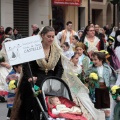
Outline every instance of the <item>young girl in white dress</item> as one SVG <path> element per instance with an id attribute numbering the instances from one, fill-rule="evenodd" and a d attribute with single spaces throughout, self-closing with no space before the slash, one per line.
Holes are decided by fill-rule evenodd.
<path id="1" fill-rule="evenodd" d="M 64 55 L 70 60 L 74 53 L 72 49 L 71 47 L 70 49 L 70 46 L 68 42 L 64 42 L 62 46 L 63 52 Z"/>
<path id="2" fill-rule="evenodd" d="M 78 66 L 79 56 L 79 54 L 77 53 L 73 53 L 75 54 L 71 57 L 71 61 L 73 64 L 73 71 L 76 75 L 81 74 L 82 70 L 82 68 L 79 64 Z"/>
<path id="3" fill-rule="evenodd" d="M 9 65 L 7 56 L 4 43 L 7 42 L 12 41 L 12 39 L 8 38 L 7 38 L 3 41 L 2 46 L 2 50 L 0 52 L 0 59 L 1 57 L 0 66 L 0 97 L 2 101 L 4 101 L 7 95 L 7 88 L 6 77 L 9 73 L 11 70 L 11 66 Z"/>
<path id="4" fill-rule="evenodd" d="M 90 64 L 90 60 L 88 56 L 86 55 L 88 55 L 86 51 L 86 47 L 85 44 L 84 44 L 81 42 L 80 42 L 75 46 L 75 50 L 77 54 L 78 52 L 79 58 L 78 65 L 82 66 L 82 67 L 84 71 L 84 72 L 88 69 Z"/>

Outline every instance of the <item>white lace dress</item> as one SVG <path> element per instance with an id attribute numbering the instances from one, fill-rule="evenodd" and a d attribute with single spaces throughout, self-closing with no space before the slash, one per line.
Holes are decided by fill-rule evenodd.
<path id="1" fill-rule="evenodd" d="M 11 71 L 11 67 L 10 69 L 6 69 L 8 68 L 2 66 L 1 64 L 0 66 L 0 96 L 4 96 L 7 95 L 7 90 L 8 86 L 7 88 L 6 78 L 10 71 Z M 5 62 L 9 63 L 8 62 L 8 60 L 6 56 L 5 58 Z"/>

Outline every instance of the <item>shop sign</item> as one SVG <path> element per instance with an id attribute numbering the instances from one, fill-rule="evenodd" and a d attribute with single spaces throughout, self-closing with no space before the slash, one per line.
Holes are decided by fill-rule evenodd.
<path id="1" fill-rule="evenodd" d="M 99 2 L 103 2 L 103 0 L 93 0 L 91 1 Z"/>
<path id="2" fill-rule="evenodd" d="M 52 0 L 52 4 L 55 5 L 65 5 L 68 6 L 66 5 L 71 6 L 80 6 L 81 0 Z"/>

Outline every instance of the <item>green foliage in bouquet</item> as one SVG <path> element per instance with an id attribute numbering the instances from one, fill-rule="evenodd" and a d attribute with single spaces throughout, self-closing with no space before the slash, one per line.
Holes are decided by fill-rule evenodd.
<path id="1" fill-rule="evenodd" d="M 87 83 L 85 82 L 84 73 L 80 73 L 82 74 L 78 74 L 77 77 L 81 80 L 83 84 Z"/>
<path id="2" fill-rule="evenodd" d="M 35 89 L 34 96 L 35 97 L 37 97 L 41 92 L 40 87 L 36 85 L 34 85 L 34 91 Z"/>

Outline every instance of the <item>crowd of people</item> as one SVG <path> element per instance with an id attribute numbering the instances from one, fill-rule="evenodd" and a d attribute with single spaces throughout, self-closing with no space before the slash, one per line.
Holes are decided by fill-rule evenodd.
<path id="1" fill-rule="evenodd" d="M 32 91 L 30 82 L 32 81 L 35 85 L 39 87 L 44 79 L 50 76 L 55 76 L 62 79 L 69 86 L 75 105 L 80 107 L 82 112 L 80 120 L 100 120 L 99 116 L 104 112 L 105 116 L 105 120 L 119 120 L 120 118 L 118 114 L 117 119 L 114 119 L 116 115 L 114 111 L 119 112 L 119 107 L 115 107 L 120 100 L 119 96 L 120 94 L 118 91 L 117 97 L 112 97 L 117 94 L 112 92 L 114 86 L 116 86 L 119 91 L 120 79 L 120 70 L 119 72 L 120 64 L 120 58 L 119 54 L 120 50 L 120 30 L 115 27 L 110 29 L 108 25 L 101 27 L 96 24 L 90 24 L 83 29 L 77 32 L 72 29 L 72 22 L 68 21 L 66 24 L 66 28 L 60 32 L 56 35 L 53 27 L 49 26 L 45 26 L 40 30 L 37 24 L 32 25 L 33 35 L 39 35 L 42 42 L 45 57 L 46 58 L 29 62 L 33 76 L 32 79 L 28 64 L 27 63 L 11 66 L 9 64 L 6 53 L 4 43 L 23 38 L 22 35 L 18 33 L 18 29 L 16 28 L 7 27 L 4 32 L 4 26 L 0 26 L 0 100 L 7 101 L 8 112 L 7 116 L 8 120 L 40 120 L 40 113 L 41 111 L 35 98 Z M 39 93 L 37 97 L 38 97 L 44 107 L 41 96 Z"/>

